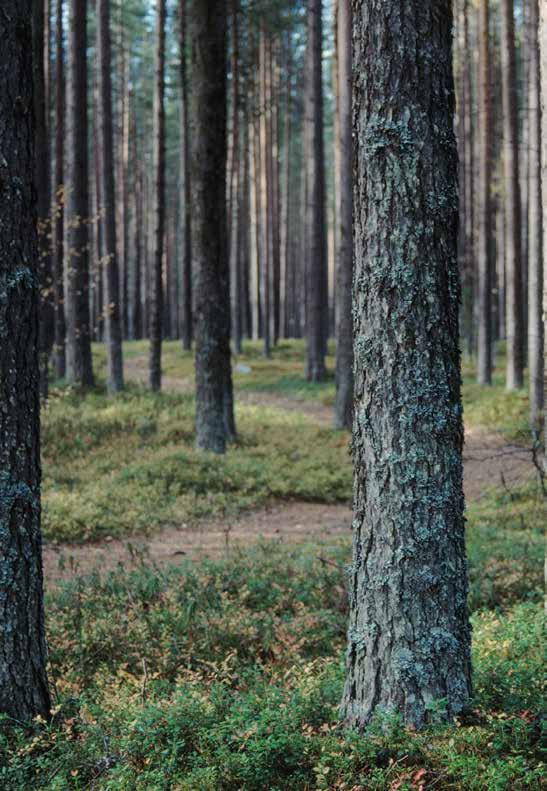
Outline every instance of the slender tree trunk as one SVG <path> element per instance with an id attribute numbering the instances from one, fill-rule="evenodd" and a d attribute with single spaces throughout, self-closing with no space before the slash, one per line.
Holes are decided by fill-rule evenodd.
<path id="1" fill-rule="evenodd" d="M 507 346 L 507 375 L 506 384 L 508 391 L 523 387 L 524 348 L 523 323 L 521 233 L 521 215 L 518 144 L 517 92 L 513 0 L 501 0 L 502 35 L 501 40 L 504 152 L 504 172 L 506 211 L 506 288 L 507 308 L 506 312 Z"/>
<path id="2" fill-rule="evenodd" d="M 111 57 L 110 0 L 97 0 L 96 12 L 98 25 L 99 76 L 99 104 L 98 108 L 99 126 L 99 145 L 101 149 L 101 162 L 102 170 L 99 188 L 100 199 L 99 204 L 103 231 L 104 251 L 101 256 L 104 274 L 106 307 L 105 315 L 108 377 L 107 383 L 109 392 L 114 393 L 123 390 L 123 364 L 118 264 L 117 255 L 116 210 L 114 172 L 112 110 Z"/>
<path id="3" fill-rule="evenodd" d="M 270 283 L 271 261 L 270 230 L 271 226 L 269 210 L 271 205 L 269 201 L 268 188 L 268 164 L 269 160 L 268 147 L 268 118 L 267 69 L 267 38 L 265 30 L 261 27 L 260 36 L 260 88 L 259 147 L 260 179 L 260 217 L 261 255 L 260 260 L 261 282 L 261 326 L 264 343 L 264 355 L 269 358 L 271 351 L 271 340 L 270 323 L 271 315 L 270 298 L 271 294 Z"/>
<path id="4" fill-rule="evenodd" d="M 543 257 L 543 269 L 544 275 L 543 284 L 543 338 L 547 338 L 547 278 L 545 274 L 547 270 L 547 148 L 547 4 L 542 3 L 540 7 L 539 41 L 540 55 L 540 83 L 541 105 L 541 183 L 543 211 L 542 219 L 543 241 L 542 249 Z M 545 440 L 547 421 L 545 410 L 547 400 L 544 400 L 544 418 L 543 422 L 544 434 L 543 438 L 544 444 L 544 472 L 547 472 L 547 453 L 545 447 Z M 544 393 L 546 383 L 544 370 Z"/>
<path id="5" fill-rule="evenodd" d="M 83 387 L 90 387 L 94 385 L 91 351 L 89 292 L 89 193 L 87 107 L 87 0 L 69 0 L 68 74 L 67 85 L 67 130 L 65 146 L 66 158 L 66 193 L 65 238 L 66 279 L 65 304 L 67 334 L 66 343 L 67 382 Z"/>
<path id="6" fill-rule="evenodd" d="M 162 276 L 165 216 L 165 44 L 166 0 L 157 0 L 157 27 L 156 78 L 154 98 L 153 163 L 154 184 L 153 207 L 153 219 L 154 223 L 152 243 L 153 251 L 151 263 L 150 326 L 149 332 L 150 340 L 149 383 L 152 390 L 158 392 L 161 388 L 161 360 L 162 338 L 163 298 Z"/>
<path id="7" fill-rule="evenodd" d="M 528 275 L 528 358 L 530 382 L 530 417 L 532 429 L 538 438 L 540 433 L 544 406 L 544 342 L 542 313 L 543 267 L 541 158 L 541 124 L 539 46 L 538 38 L 539 18 L 539 7 L 538 0 L 530 0 L 529 11 L 529 87 L 528 102 L 529 124 L 529 221 L 528 250 L 529 254 Z"/>
<path id="8" fill-rule="evenodd" d="M 230 180 L 229 189 L 229 223 L 232 312 L 232 326 L 235 350 L 237 355 L 241 352 L 242 330 L 240 272 L 240 241 L 239 234 L 240 230 L 239 201 L 240 187 L 240 126 L 239 57 L 239 5 L 238 0 L 230 0 L 231 31 L 232 35 L 231 62 L 232 84 L 231 106 L 232 116 L 232 142 L 229 175 Z"/>
<path id="9" fill-rule="evenodd" d="M 46 93 L 45 46 L 45 25 L 44 0 L 33 0 L 32 13 L 33 43 L 33 54 L 34 109 L 36 128 L 36 164 L 35 183 L 37 194 L 38 218 L 40 299 L 40 352 L 41 394 L 43 399 L 47 398 L 48 390 L 48 365 L 54 337 L 54 310 L 50 239 L 50 213 L 51 209 L 48 126 L 48 97 Z"/>
<path id="10" fill-rule="evenodd" d="M 281 194 L 280 241 L 280 276 L 281 310 L 280 320 L 281 332 L 284 337 L 288 337 L 288 287 L 290 234 L 289 229 L 291 193 L 291 172 L 292 128 L 291 118 L 292 108 L 292 66 L 291 37 L 288 33 L 284 43 L 285 78 L 284 129 L 283 152 L 283 164 Z"/>
<path id="11" fill-rule="evenodd" d="M 491 191 L 492 187 L 492 161 L 493 129 L 490 72 L 490 22 L 489 0 L 482 0 L 479 12 L 479 112 L 478 116 L 479 138 L 479 182 L 478 255 L 478 279 L 477 300 L 478 304 L 477 381 L 483 385 L 490 385 L 492 381 L 492 312 L 491 298 L 493 267 L 491 253 L 492 207 Z"/>
<path id="12" fill-rule="evenodd" d="M 65 338 L 66 333 L 64 299 L 64 262 L 63 258 L 64 214 L 65 193 L 64 182 L 65 102 L 64 46 L 63 39 L 63 21 L 64 5 L 63 0 L 56 0 L 56 50 L 55 81 L 56 85 L 55 102 L 55 190 L 53 237 L 55 308 L 55 340 L 54 349 L 56 378 L 63 379 L 66 373 Z"/>
<path id="13" fill-rule="evenodd" d="M 325 358 L 325 284 L 327 276 L 327 252 L 323 124 L 322 63 L 322 0 L 308 0 L 307 21 L 307 59 L 308 65 L 307 88 L 308 94 L 306 120 L 309 144 L 307 186 L 307 230 L 309 250 L 306 257 L 307 261 L 307 350 L 306 373 L 308 380 L 316 382 L 324 380 L 326 375 Z"/>
<path id="14" fill-rule="evenodd" d="M 180 77 L 181 81 L 182 119 L 181 169 L 183 229 L 182 271 L 182 299 L 181 312 L 183 349 L 190 351 L 192 343 L 192 278 L 191 217 L 190 144 L 188 102 L 188 85 L 186 51 L 187 43 L 187 23 L 186 0 L 180 0 L 179 10 L 180 24 Z"/>
<path id="15" fill-rule="evenodd" d="M 471 693 L 470 634 L 466 602 L 467 592 L 462 475 L 462 440 L 458 314 L 460 291 L 457 261 L 458 210 L 456 146 L 453 131 L 454 95 L 452 72 L 452 3 L 448 0 L 359 0 L 353 4 L 355 173 L 354 203 L 355 229 L 355 268 L 353 307 L 355 316 L 356 412 L 353 440 L 354 468 L 354 557 L 350 587 L 350 613 L 347 680 L 342 712 L 350 725 L 364 727 L 376 712 L 399 711 L 407 725 L 419 728 L 430 720 L 433 703 L 444 701 L 443 716 L 449 720 L 466 708 Z"/>
<path id="16" fill-rule="evenodd" d="M 3 0 L 0 18 L 0 176 L 0 401 L 0 653 L 0 712 L 19 721 L 30 722 L 37 714 L 49 719 L 50 705 L 46 667 L 47 660 L 44 622 L 40 517 L 40 431 L 39 304 L 39 252 L 37 234 L 37 215 L 33 180 L 36 175 L 35 149 L 36 131 L 33 107 L 33 55 L 30 0 Z"/>
<path id="17" fill-rule="evenodd" d="M 260 196 L 259 139 L 258 128 L 259 122 L 257 118 L 256 103 L 256 86 L 253 95 L 253 101 L 249 118 L 249 143 L 250 195 L 250 209 L 251 213 L 250 234 L 251 255 L 250 260 L 250 281 L 252 324 L 252 334 L 253 340 L 258 340 L 260 336 L 260 266 L 261 256 L 260 233 Z"/>
<path id="18" fill-rule="evenodd" d="M 226 203 L 226 165 L 227 143 L 226 114 L 226 0 L 195 0 L 192 17 L 192 57 L 193 105 L 192 120 L 195 125 L 192 136 L 192 230 L 193 260 L 195 264 L 194 301 L 196 360 L 196 439 L 198 448 L 219 453 L 225 452 L 226 440 L 235 432 L 230 355 L 230 309 Z"/>
<path id="19" fill-rule="evenodd" d="M 338 229 L 337 262 L 337 340 L 335 426 L 339 428 L 351 428 L 353 413 L 353 337 L 352 314 L 352 141 L 351 96 L 352 73 L 351 60 L 351 0 L 339 0 L 338 5 L 337 30 L 338 76 L 338 138 L 336 142 L 339 152 L 339 192 L 336 207 Z"/>

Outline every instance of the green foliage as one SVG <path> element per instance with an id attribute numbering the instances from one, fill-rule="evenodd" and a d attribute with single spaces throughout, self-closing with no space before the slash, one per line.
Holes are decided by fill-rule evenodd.
<path id="1" fill-rule="evenodd" d="M 417 735 L 404 730 L 395 718 L 383 719 L 364 736 L 343 730 L 337 720 L 342 688 L 346 619 L 342 564 L 345 548 L 331 548 L 327 563 L 319 561 L 315 547 L 294 549 L 261 547 L 225 560 L 160 572 L 143 563 L 141 569 L 75 581 L 51 597 L 48 603 L 51 669 L 59 701 L 52 724 L 36 722 L 29 729 L 0 729 L 0 786 L 7 791 L 29 789 L 178 789 L 182 791 L 261 791 L 265 789 L 403 789 L 435 787 L 441 789 L 540 789 L 542 772 L 538 745 L 542 655 L 542 613 L 532 603 L 516 605 L 506 613 L 482 612 L 474 617 L 475 700 L 473 713 L 457 727 L 435 727 Z"/>
<path id="2" fill-rule="evenodd" d="M 347 436 L 326 428 L 319 428 L 304 413 L 244 405 L 237 409 L 239 438 L 223 458 L 194 450 L 194 408 L 192 395 L 169 393 L 156 395 L 131 387 L 126 393 L 112 399 L 100 391 L 83 398 L 67 390 L 53 391 L 43 422 L 44 488 L 44 531 L 47 538 L 75 541 L 148 530 L 166 523 L 189 523 L 203 517 L 234 516 L 243 510 L 259 506 L 274 498 L 333 503 L 350 500 L 351 480 Z"/>

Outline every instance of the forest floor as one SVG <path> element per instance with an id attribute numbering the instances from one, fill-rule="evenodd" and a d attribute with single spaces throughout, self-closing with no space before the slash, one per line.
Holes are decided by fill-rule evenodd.
<path id="1" fill-rule="evenodd" d="M 331 428 L 335 377 L 311 386 L 303 376 L 304 343 L 283 341 L 266 361 L 258 344 L 247 344 L 234 366 L 238 437 L 223 457 L 195 451 L 194 433 L 193 360 L 175 341 L 163 344 L 164 392 L 154 395 L 146 389 L 147 343 L 125 344 L 127 390 L 115 398 L 106 394 L 104 346 L 93 348 L 98 386 L 85 396 L 54 382 L 43 418 L 43 523 L 46 572 L 46 621 L 54 719 L 0 730 L 0 788 L 4 791 L 221 791 L 520 791 L 544 788 L 545 768 L 540 750 L 544 629 L 542 606 L 545 501 L 531 460 L 527 392 L 506 393 L 501 354 L 491 389 L 476 386 L 472 364 L 464 365 L 463 397 L 466 432 L 464 459 L 467 508 L 468 601 L 473 630 L 473 705 L 465 719 L 448 725 L 436 716 L 444 702 L 436 701 L 427 730 L 409 733 L 395 716 L 380 717 L 363 735 L 347 730 L 338 718 L 344 684 L 347 619 L 346 572 L 351 555 L 351 465 L 348 433 Z M 334 371 L 332 348 L 326 366 Z"/>
<path id="2" fill-rule="evenodd" d="M 351 512 L 347 503 L 337 504 L 274 501 L 259 509 L 241 513 L 234 518 L 202 518 L 192 525 L 168 524 L 151 533 L 118 538 L 109 535 L 98 541 L 89 541 L 83 545 L 64 542 L 46 543 L 44 554 L 45 577 L 48 585 L 99 568 L 103 571 L 115 570 L 120 564 L 129 568 L 139 563 L 144 555 L 150 563 L 171 564 L 189 557 L 197 560 L 225 555 L 259 541 L 275 541 L 279 543 L 299 543 L 349 537 L 351 525 Z M 502 487 L 510 494 L 514 489 L 531 482 L 537 474 L 530 448 L 507 439 L 502 432 L 472 424 L 466 425 L 464 456 L 464 486 L 467 503 L 476 503 L 495 487 Z M 287 413 L 300 413 L 317 426 L 330 428 L 333 418 L 332 405 L 299 394 L 287 395 L 261 390 L 236 389 L 237 403 L 272 410 L 282 416 Z M 147 386 L 147 355 L 137 354 L 126 359 L 125 374 L 127 381 L 140 386 Z M 170 366 L 170 374 L 163 376 L 162 387 L 165 392 L 188 394 L 193 393 L 194 381 L 192 374 L 177 377 Z"/>

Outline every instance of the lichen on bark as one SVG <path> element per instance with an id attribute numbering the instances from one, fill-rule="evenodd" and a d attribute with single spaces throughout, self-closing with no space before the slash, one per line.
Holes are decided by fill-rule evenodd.
<path id="1" fill-rule="evenodd" d="M 408 725 L 423 727 L 439 704 L 448 718 L 465 709 L 471 693 L 470 632 L 467 610 L 467 575 L 464 538 L 462 451 L 463 436 L 458 318 L 460 291 L 457 261 L 458 202 L 456 146 L 453 131 L 454 93 L 452 72 L 451 3 L 413 0 L 355 0 L 353 37 L 354 95 L 353 126 L 355 146 L 354 229 L 355 415 L 352 447 L 354 460 L 354 546 L 350 580 L 350 621 L 348 634 L 347 681 L 341 712 L 348 723 L 362 728 L 381 712 L 399 712 Z"/>

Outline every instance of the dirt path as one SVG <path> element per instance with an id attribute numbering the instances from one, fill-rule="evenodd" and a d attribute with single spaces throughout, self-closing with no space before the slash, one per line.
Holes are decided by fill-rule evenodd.
<path id="1" fill-rule="evenodd" d="M 144 556 L 159 564 L 172 564 L 183 558 L 197 559 L 222 555 L 260 540 L 297 543 L 313 540 L 320 541 L 337 536 L 349 535 L 351 523 L 351 509 L 342 505 L 331 506 L 294 502 L 275 506 L 258 512 L 245 515 L 235 522 L 216 520 L 191 529 L 166 528 L 149 537 L 134 537 L 81 546 L 45 545 L 44 552 L 46 585 L 97 569 L 104 571 L 115 569 L 119 563 L 129 567 Z M 474 428 L 467 428 L 464 452 L 464 485 L 467 501 L 477 501 L 488 488 L 501 485 L 502 479 L 511 487 L 533 478 L 535 473 L 530 452 L 524 448 L 509 444 L 499 435 Z M 239 403 L 255 404 L 285 411 L 295 409 L 304 412 L 322 426 L 332 425 L 332 409 L 321 404 L 264 393 L 237 393 Z M 126 377 L 142 384 L 147 378 L 146 359 L 138 357 L 126 361 Z M 190 393 L 193 386 L 192 379 L 163 378 L 163 387 L 168 390 Z"/>

